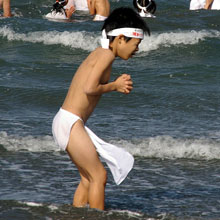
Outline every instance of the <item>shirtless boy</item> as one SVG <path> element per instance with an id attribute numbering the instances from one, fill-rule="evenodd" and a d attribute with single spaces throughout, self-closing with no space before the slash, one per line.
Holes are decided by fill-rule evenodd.
<path id="1" fill-rule="evenodd" d="M 92 20 L 97 21 L 103 21 L 109 16 L 110 10 L 110 4 L 108 0 L 87 0 L 88 4 L 88 7 L 91 15 L 95 15 L 94 19 Z"/>
<path id="2" fill-rule="evenodd" d="M 150 34 L 149 30 L 145 23 L 139 15 L 130 8 L 118 8 L 113 11 L 105 21 L 102 29 L 103 38 L 101 42 L 102 46 L 94 50 L 84 61 L 80 66 L 74 76 L 63 104 L 61 108 L 54 118 L 52 129 L 55 140 L 62 149 L 67 151 L 71 159 L 78 169 L 80 174 L 81 180 L 74 194 L 73 205 L 76 207 L 83 207 L 88 204 L 92 208 L 104 210 L 105 188 L 107 177 L 107 173 L 97 154 L 105 156 L 106 162 L 111 161 L 108 165 L 117 184 L 121 183 L 133 166 L 133 157 L 126 151 L 113 145 L 106 143 L 94 135 L 85 125 L 86 121 L 92 113 L 101 97 L 105 93 L 116 91 L 125 94 L 129 94 L 133 88 L 132 80 L 130 75 L 125 73 L 121 75 L 112 82 L 109 83 L 112 65 L 117 56 L 125 60 L 130 58 L 138 51 L 138 47 L 146 32 Z M 115 160 L 118 166 L 111 167 Z M 118 154 L 117 149 L 121 149 Z"/>
<path id="3" fill-rule="evenodd" d="M 11 17 L 12 16 L 10 6 L 10 0 L 0 0 L 0 8 L 3 8 L 3 16 L 6 17 Z"/>

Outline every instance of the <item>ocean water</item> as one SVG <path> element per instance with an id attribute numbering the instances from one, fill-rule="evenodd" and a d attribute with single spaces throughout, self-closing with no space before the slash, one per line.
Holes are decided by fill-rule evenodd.
<path id="1" fill-rule="evenodd" d="M 46 20 L 45 15 L 51 10 L 52 0 L 20 0 L 11 2 L 12 11 L 15 16 L 11 18 L 0 18 L 0 172 L 0 219 L 8 220 L 33 219 L 115 219 L 220 219 L 220 22 L 220 11 L 189 11 L 189 1 L 183 0 L 169 1 L 157 0 L 156 18 L 145 18 L 151 30 L 151 36 L 144 39 L 136 56 L 127 61 L 117 58 L 113 65 L 112 80 L 122 73 L 131 74 L 134 84 L 134 88 L 130 95 L 126 95 L 114 92 L 105 94 L 87 124 L 98 136 L 129 151 L 135 158 L 134 168 L 120 186 L 115 186 L 110 172 L 106 189 L 106 208 L 104 212 L 87 208 L 78 209 L 71 206 L 73 194 L 80 178 L 75 167 L 70 161 L 66 153 L 59 150 L 52 137 L 51 130 L 52 119 L 62 104 L 74 73 L 86 56 L 100 44 L 102 22 L 92 22 L 91 16 L 77 12 L 69 22 Z M 112 9 L 122 6 L 132 6 L 132 1 L 124 0 L 110 0 Z"/>

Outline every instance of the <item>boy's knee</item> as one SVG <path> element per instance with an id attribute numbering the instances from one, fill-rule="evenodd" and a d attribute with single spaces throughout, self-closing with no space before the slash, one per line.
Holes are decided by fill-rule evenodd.
<path id="1" fill-rule="evenodd" d="M 93 175 L 92 180 L 92 182 L 95 182 L 101 184 L 106 185 L 107 179 L 107 172 L 104 167 L 102 169 L 96 170 L 98 171 L 94 174 L 96 175 Z"/>
<path id="2" fill-rule="evenodd" d="M 106 186 L 107 178 L 107 172 L 105 168 L 103 168 L 102 178 L 104 186 L 105 184 Z"/>
<path id="3" fill-rule="evenodd" d="M 81 178 L 81 184 L 84 188 L 89 189 L 89 185 L 90 183 L 87 178 Z"/>

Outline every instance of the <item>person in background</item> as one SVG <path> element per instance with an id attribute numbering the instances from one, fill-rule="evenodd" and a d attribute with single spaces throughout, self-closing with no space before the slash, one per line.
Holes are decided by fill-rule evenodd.
<path id="1" fill-rule="evenodd" d="M 75 11 L 75 5 L 74 0 L 66 0 L 66 2 L 67 2 L 65 6 L 64 5 L 65 12 L 67 19 L 70 19 L 72 15 Z"/>
<path id="2" fill-rule="evenodd" d="M 220 10 L 220 0 L 206 0 L 206 3 L 204 9 L 219 10 Z"/>
<path id="3" fill-rule="evenodd" d="M 96 21 L 103 21 L 109 16 L 110 10 L 110 4 L 108 0 L 87 0 L 88 4 L 88 7 L 91 15 L 95 15 L 93 20 Z"/>
<path id="4" fill-rule="evenodd" d="M 213 2 L 213 0 L 206 0 L 205 4 L 204 9 L 211 9 L 211 6 Z"/>
<path id="5" fill-rule="evenodd" d="M 6 17 L 12 17 L 10 5 L 10 0 L 0 0 L 0 8 L 3 8 L 3 16 Z"/>
<path id="6" fill-rule="evenodd" d="M 191 0 L 190 5 L 190 10 L 194 10 L 203 9 L 205 5 L 206 1 L 207 0 Z"/>
<path id="7" fill-rule="evenodd" d="M 133 3 L 134 7 L 138 12 L 141 17 L 156 17 L 152 14 L 154 14 L 156 10 L 156 5 L 155 1 L 151 0 L 133 0 Z"/>
<path id="8" fill-rule="evenodd" d="M 46 15 L 47 18 L 62 19 L 70 19 L 72 15 L 75 11 L 74 0 L 56 0 L 56 1 L 53 5 L 51 12 Z"/>
<path id="9" fill-rule="evenodd" d="M 220 0 L 191 0 L 190 5 L 190 10 L 196 10 L 203 9 L 210 10 L 208 9 L 215 10 L 220 10 Z"/>
<path id="10" fill-rule="evenodd" d="M 89 13 L 89 10 L 87 0 L 74 0 L 75 7 L 76 11 L 88 11 Z"/>

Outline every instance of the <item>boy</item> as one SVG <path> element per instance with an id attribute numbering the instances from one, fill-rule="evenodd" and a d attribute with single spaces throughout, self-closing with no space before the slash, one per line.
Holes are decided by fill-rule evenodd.
<path id="1" fill-rule="evenodd" d="M 130 8 L 118 8 L 112 12 L 105 22 L 103 28 L 103 38 L 101 42 L 103 48 L 97 48 L 90 54 L 80 66 L 74 76 L 63 104 L 62 107 L 56 115 L 53 121 L 53 134 L 55 139 L 59 146 L 67 151 L 71 159 L 78 169 L 81 177 L 81 180 L 75 192 L 73 203 L 74 207 L 82 207 L 89 203 L 90 208 L 96 208 L 104 211 L 104 201 L 105 187 L 107 178 L 107 174 L 105 169 L 99 158 L 98 153 L 107 164 L 112 172 L 116 184 L 120 184 L 126 177 L 129 172 L 132 168 L 134 160 L 132 156 L 123 149 L 107 143 L 100 139 L 90 130 L 84 124 L 92 113 L 102 95 L 108 92 L 117 91 L 125 94 L 129 94 L 133 88 L 132 84 L 131 76 L 127 74 L 123 74 L 114 81 L 109 83 L 111 69 L 114 59 L 118 56 L 126 60 L 130 58 L 138 50 L 138 46 L 143 38 L 144 31 L 150 33 L 148 28 L 140 16 Z"/>
<path id="2" fill-rule="evenodd" d="M 110 10 L 110 4 L 108 0 L 87 0 L 88 4 L 88 7 L 91 15 L 95 15 L 94 19 L 92 20 L 97 21 L 103 21 L 109 16 Z"/>

